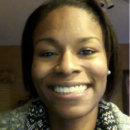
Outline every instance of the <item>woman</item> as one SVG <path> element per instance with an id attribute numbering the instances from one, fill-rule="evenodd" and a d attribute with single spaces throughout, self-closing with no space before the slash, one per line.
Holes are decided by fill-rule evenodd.
<path id="1" fill-rule="evenodd" d="M 121 78 L 120 63 L 118 57 L 118 51 L 117 47 L 118 45 L 115 34 L 109 21 L 102 10 L 94 0 L 51 0 L 42 5 L 32 13 L 27 22 L 23 33 L 22 42 L 22 63 L 24 84 L 27 90 L 31 92 L 32 100 L 22 107 L 17 109 L 12 112 L 1 115 L 1 129 L 7 128 L 11 129 L 42 130 L 105 130 L 126 130 L 130 129 L 130 118 L 119 111 L 119 109 L 112 103 L 108 103 L 102 100 L 103 97 L 109 100 L 117 86 L 119 86 L 119 82 Z"/>

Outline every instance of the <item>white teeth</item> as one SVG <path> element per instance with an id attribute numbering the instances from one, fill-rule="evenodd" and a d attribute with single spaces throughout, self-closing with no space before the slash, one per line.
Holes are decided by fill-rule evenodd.
<path id="1" fill-rule="evenodd" d="M 64 94 L 73 93 L 82 92 L 86 90 L 87 88 L 87 86 L 85 85 L 79 85 L 79 86 L 65 87 L 58 87 L 60 86 L 55 87 L 54 91 L 57 93 L 66 93 Z"/>
<path id="2" fill-rule="evenodd" d="M 59 88 L 60 92 L 63 92 L 63 88 L 61 87 Z"/>
<path id="3" fill-rule="evenodd" d="M 74 87 L 70 87 L 70 89 L 69 87 L 70 93 L 74 92 Z"/>

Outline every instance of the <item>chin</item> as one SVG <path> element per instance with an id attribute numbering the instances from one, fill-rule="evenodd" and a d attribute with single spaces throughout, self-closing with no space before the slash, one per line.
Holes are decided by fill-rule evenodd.
<path id="1" fill-rule="evenodd" d="M 75 105 L 71 104 L 72 105 L 66 104 L 67 105 L 63 104 L 56 104 L 52 106 L 52 104 L 48 105 L 50 104 L 46 104 L 48 109 L 49 114 L 52 115 L 53 115 L 59 118 L 60 119 L 69 120 L 67 119 L 71 120 L 75 119 L 82 118 L 89 115 L 91 112 L 95 112 L 95 114 L 98 110 L 98 104 L 94 103 L 96 104 L 92 103 L 94 104 L 89 105 L 91 104 L 81 104 L 83 105 L 79 104 Z"/>

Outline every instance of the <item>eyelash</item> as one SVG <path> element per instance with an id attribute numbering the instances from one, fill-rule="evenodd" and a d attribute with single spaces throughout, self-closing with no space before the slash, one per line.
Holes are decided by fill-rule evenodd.
<path id="1" fill-rule="evenodd" d="M 85 55 L 93 55 L 91 54 L 95 53 L 95 51 L 90 49 L 86 50 L 84 50 L 77 54 L 80 54 L 84 55 L 83 52 L 85 52 Z M 42 57 L 52 57 L 54 55 L 58 55 L 52 52 L 46 52 L 39 55 Z M 49 54 L 54 54 L 52 55 Z M 83 53 L 81 53 L 81 52 L 82 52 Z M 47 55 L 48 54 L 50 55 Z"/>
<path id="2" fill-rule="evenodd" d="M 39 55 L 42 57 L 51 57 L 53 55 L 50 56 L 45 55 L 47 54 L 53 53 L 55 55 L 58 55 L 52 52 L 46 52 Z"/>
<path id="3" fill-rule="evenodd" d="M 90 49 L 86 50 L 81 51 L 83 55 L 83 52 L 88 53 L 84 55 L 90 55 L 94 53 L 95 53 L 95 51 Z"/>

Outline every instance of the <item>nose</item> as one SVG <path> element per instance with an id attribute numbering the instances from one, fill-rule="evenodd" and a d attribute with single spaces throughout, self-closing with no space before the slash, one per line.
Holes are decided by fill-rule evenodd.
<path id="1" fill-rule="evenodd" d="M 71 75 L 73 73 L 80 73 L 81 72 L 81 68 L 79 63 L 79 59 L 70 52 L 65 52 L 67 53 L 64 53 L 62 57 L 60 59 L 58 64 L 55 68 L 55 72 L 58 74 L 67 75 Z"/>

